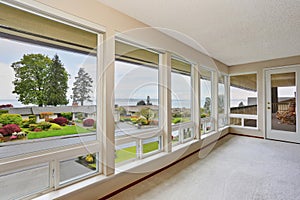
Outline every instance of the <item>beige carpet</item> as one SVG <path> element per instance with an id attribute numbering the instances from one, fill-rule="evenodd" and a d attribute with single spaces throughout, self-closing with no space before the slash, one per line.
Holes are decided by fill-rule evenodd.
<path id="1" fill-rule="evenodd" d="M 160 173 L 110 198 L 115 200 L 119 199 L 162 200 L 190 199 L 209 200 L 294 200 L 300 200 L 300 145 L 259 139 L 237 136 L 228 136 L 222 140 L 223 145 L 218 145 L 206 158 L 201 160 L 196 156 L 175 165 L 167 170 Z"/>

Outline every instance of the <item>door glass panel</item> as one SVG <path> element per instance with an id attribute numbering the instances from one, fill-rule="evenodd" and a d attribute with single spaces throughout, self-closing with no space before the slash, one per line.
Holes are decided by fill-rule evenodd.
<path id="1" fill-rule="evenodd" d="M 273 130 L 279 130 L 292 132 L 296 132 L 296 109 L 295 111 L 296 105 L 296 76 L 295 71 L 290 73 L 271 74 L 271 102 L 272 106 L 271 107 L 272 119 L 271 126 Z"/>

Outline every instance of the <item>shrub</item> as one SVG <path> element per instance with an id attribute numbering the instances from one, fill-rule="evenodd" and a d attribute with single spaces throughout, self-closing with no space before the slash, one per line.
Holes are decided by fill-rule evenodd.
<path id="1" fill-rule="evenodd" d="M 45 121 L 48 122 L 52 123 L 54 119 L 52 118 L 46 118 Z"/>
<path id="2" fill-rule="evenodd" d="M 41 132 L 43 130 L 40 128 L 36 128 L 35 127 L 34 132 Z"/>
<path id="3" fill-rule="evenodd" d="M 3 126 L 0 130 L 0 132 L 3 136 L 10 135 L 15 132 L 20 132 L 21 130 L 19 126 L 15 124 L 10 124 Z"/>
<path id="4" fill-rule="evenodd" d="M 50 118 L 48 117 L 54 114 L 53 112 L 41 112 L 40 115 L 41 120 L 42 119 L 46 118 L 44 119 Z"/>
<path id="5" fill-rule="evenodd" d="M 29 120 L 30 124 L 32 124 L 36 123 L 36 119 L 37 119 L 36 115 L 29 115 Z"/>
<path id="6" fill-rule="evenodd" d="M 4 110 L 0 109 L 0 115 L 3 114 L 9 113 L 8 112 L 8 110 Z"/>
<path id="7" fill-rule="evenodd" d="M 30 124 L 29 126 L 29 130 L 32 131 L 34 131 L 35 127 L 36 129 L 38 125 L 36 124 Z"/>
<path id="8" fill-rule="evenodd" d="M 50 129 L 55 130 L 60 130 L 63 128 L 61 126 L 55 123 L 51 123 L 51 125 Z"/>
<path id="9" fill-rule="evenodd" d="M 94 125 L 95 121 L 92 119 L 85 119 L 83 122 L 83 126 L 92 127 Z"/>
<path id="10" fill-rule="evenodd" d="M 138 118 L 138 119 L 136 123 L 143 125 L 148 125 L 149 124 L 148 120 L 142 117 Z"/>
<path id="11" fill-rule="evenodd" d="M 61 126 L 63 126 L 67 124 L 68 124 L 68 120 L 64 117 L 57 117 L 59 118 L 55 118 L 53 121 L 53 123 L 55 123 Z"/>
<path id="12" fill-rule="evenodd" d="M 26 119 L 22 120 L 21 128 L 22 127 L 23 128 L 29 128 L 30 123 L 31 124 L 29 120 L 30 119 Z"/>
<path id="13" fill-rule="evenodd" d="M 174 118 L 172 121 L 173 124 L 176 124 L 182 122 L 182 118 Z"/>
<path id="14" fill-rule="evenodd" d="M 69 120 L 72 120 L 72 113 L 70 112 L 65 112 L 61 113 L 61 116 L 64 117 Z"/>
<path id="15" fill-rule="evenodd" d="M 51 127 L 51 123 L 47 122 L 39 122 L 41 123 L 37 124 L 37 127 L 42 129 L 43 130 L 47 130 Z"/>
<path id="16" fill-rule="evenodd" d="M 21 115 L 17 114 L 4 114 L 0 115 L 0 123 L 2 123 L 4 125 L 11 124 L 15 124 L 20 125 L 22 123 L 22 119 Z"/>

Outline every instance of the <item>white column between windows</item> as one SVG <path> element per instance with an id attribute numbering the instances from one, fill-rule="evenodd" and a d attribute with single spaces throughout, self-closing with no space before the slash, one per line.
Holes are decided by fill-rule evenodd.
<path id="1" fill-rule="evenodd" d="M 196 65 L 192 65 L 191 73 L 192 83 L 192 109 L 191 107 L 192 120 L 194 124 L 194 130 L 195 138 L 199 140 L 201 138 L 200 129 L 200 89 L 200 79 L 199 72 L 197 69 L 198 66 Z"/>
<path id="2" fill-rule="evenodd" d="M 103 48 L 104 52 L 103 57 L 104 64 L 101 68 L 99 76 L 101 88 L 100 91 L 99 98 L 101 98 L 100 111 L 101 114 L 100 121 L 102 129 L 101 131 L 102 135 L 102 152 L 101 150 L 102 158 L 102 169 L 104 174 L 107 175 L 113 174 L 115 169 L 115 135 L 114 130 L 115 130 L 113 113 L 114 99 L 114 74 L 115 68 L 114 70 L 115 60 L 115 41 L 114 32 L 108 31 L 105 35 L 105 39 L 103 44 Z"/>
<path id="3" fill-rule="evenodd" d="M 162 129 L 163 141 L 163 148 L 162 150 L 166 152 L 171 152 L 172 150 L 172 140 L 171 135 L 172 131 L 171 120 L 172 116 L 171 109 L 171 54 L 167 52 L 165 53 L 161 53 L 159 59 L 159 81 L 160 103 L 160 125 Z"/>

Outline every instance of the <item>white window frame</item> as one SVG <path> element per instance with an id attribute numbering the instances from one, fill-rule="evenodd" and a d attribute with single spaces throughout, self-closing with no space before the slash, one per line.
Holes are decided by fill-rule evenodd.
<path id="1" fill-rule="evenodd" d="M 99 156 L 97 162 L 97 172 L 83 177 L 84 178 L 97 175 L 102 174 L 102 158 L 101 154 L 102 150 L 101 140 L 103 138 L 99 120 L 97 120 L 97 129 L 96 131 L 97 139 L 94 141 L 87 142 L 83 144 L 79 144 L 52 149 L 49 149 L 45 151 L 39 151 L 28 154 L 22 154 L 9 158 L 4 158 L 0 160 L 0 174 L 4 173 L 12 169 L 16 170 L 48 162 L 50 170 L 49 185 L 50 183 L 49 189 L 29 196 L 33 197 L 45 192 L 53 191 L 66 185 L 66 184 L 60 185 L 59 181 L 60 177 L 59 172 L 59 161 L 68 159 L 74 157 L 85 155 L 95 151 Z M 0 3 L 8 5 L 32 14 L 52 20 L 56 22 L 61 23 L 91 32 L 97 35 L 97 74 L 99 74 L 101 68 L 103 68 L 103 48 L 101 44 L 103 43 L 103 33 L 105 32 L 105 28 L 103 27 L 78 17 L 68 14 L 56 9 L 42 4 L 35 1 L 13 1 L 5 0 Z M 100 119 L 102 109 L 103 110 L 100 98 L 97 98 L 97 119 Z M 98 83 L 96 86 L 97 96 L 103 95 Z M 67 184 L 70 184 L 81 179 L 77 179 L 75 180 L 70 180 Z"/>
<path id="2" fill-rule="evenodd" d="M 234 76 L 256 74 L 256 79 L 257 101 L 257 107 L 258 105 L 258 92 L 257 88 L 258 78 L 258 73 L 257 71 L 253 71 L 251 72 L 239 73 L 229 74 L 228 79 L 228 99 L 229 97 L 228 106 L 228 123 L 229 127 L 238 128 L 252 129 L 257 130 L 258 128 L 258 114 L 256 114 L 257 115 L 241 114 L 234 114 L 230 112 L 231 108 L 230 101 L 231 103 L 231 95 L 230 84 L 231 84 L 230 80 L 231 76 Z M 256 120 L 256 127 L 245 126 L 244 123 L 245 119 L 251 119 Z M 236 118 L 241 119 L 241 125 L 234 125 L 230 123 L 230 119 L 232 118 Z M 258 113 L 258 111 L 257 109 L 257 113 Z M 258 106 L 257 108 L 258 109 Z"/>

